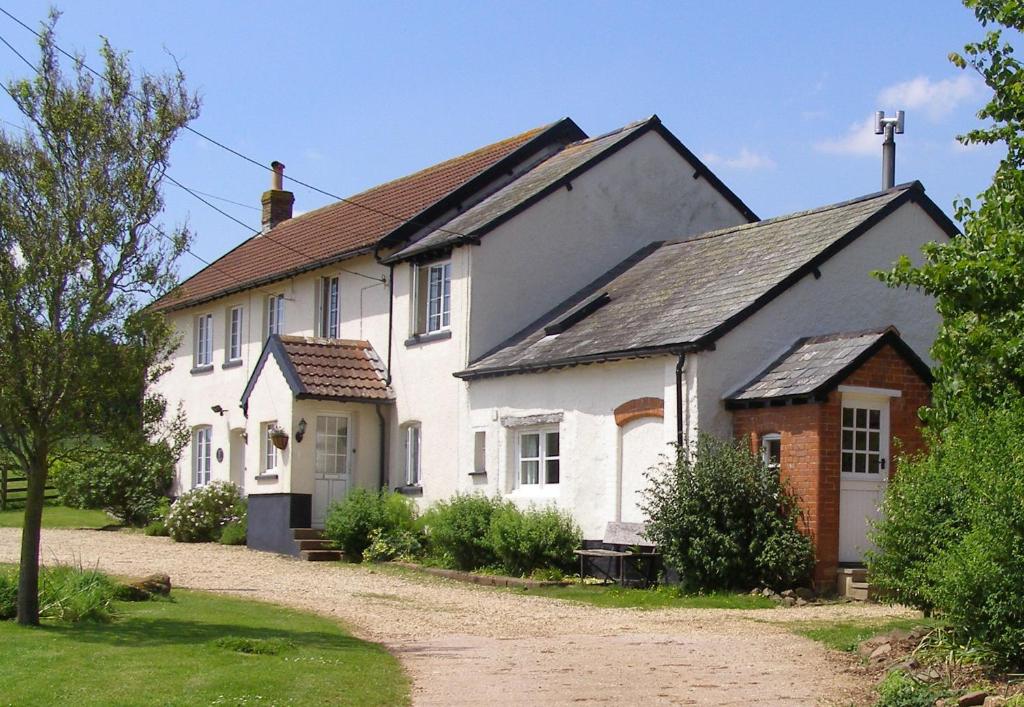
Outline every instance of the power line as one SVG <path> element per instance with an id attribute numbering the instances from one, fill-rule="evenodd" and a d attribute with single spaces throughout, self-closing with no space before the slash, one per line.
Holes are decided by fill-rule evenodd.
<path id="1" fill-rule="evenodd" d="M 289 181 L 336 200 L 380 215 L 402 224 L 410 224 L 426 228 L 431 228 L 438 232 L 462 238 L 471 238 L 466 234 L 434 226 L 410 218 L 402 217 L 333 193 L 291 176 L 286 176 Z M 185 124 L 184 129 L 239 158 L 267 171 L 274 171 L 271 167 L 221 142 L 191 126 Z M 52 45 L 62 54 L 71 59 L 102 80 L 107 81 L 105 76 L 85 63 L 84 59 L 73 55 L 55 43 Z M 0 12 L 39 38 L 43 38 L 40 33 L 13 15 L 4 8 L 0 7 Z"/>

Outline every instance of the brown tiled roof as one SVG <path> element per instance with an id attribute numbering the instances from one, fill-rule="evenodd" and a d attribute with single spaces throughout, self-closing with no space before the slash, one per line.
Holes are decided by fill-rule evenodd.
<path id="1" fill-rule="evenodd" d="M 384 237 L 450 193 L 551 127 L 543 126 L 487 146 L 393 181 L 375 187 L 348 198 L 360 206 L 343 201 L 328 205 L 285 221 L 272 229 L 265 236 L 253 236 L 152 304 L 157 309 L 180 308 L 264 282 L 374 246 Z"/>
<path id="2" fill-rule="evenodd" d="M 343 401 L 392 402 L 395 398 L 394 392 L 388 384 L 385 366 L 369 342 L 358 340 L 341 340 L 294 336 L 275 336 L 269 338 L 242 396 L 242 405 L 245 406 L 269 356 L 274 356 L 296 398 L 306 398 Z"/>

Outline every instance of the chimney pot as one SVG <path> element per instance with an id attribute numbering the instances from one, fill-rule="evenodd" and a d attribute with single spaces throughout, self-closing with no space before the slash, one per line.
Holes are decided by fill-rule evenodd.
<path id="1" fill-rule="evenodd" d="M 261 200 L 262 204 L 262 227 L 264 232 L 270 230 L 280 223 L 292 218 L 294 199 L 294 194 L 289 191 L 283 190 L 283 176 L 285 165 L 277 161 L 271 162 L 272 174 L 271 189 L 263 193 Z"/>

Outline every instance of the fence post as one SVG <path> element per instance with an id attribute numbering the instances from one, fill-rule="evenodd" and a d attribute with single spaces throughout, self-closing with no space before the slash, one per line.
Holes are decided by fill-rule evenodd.
<path id="1" fill-rule="evenodd" d="M 0 468 L 0 510 L 5 510 L 7 501 L 8 468 L 5 465 Z"/>

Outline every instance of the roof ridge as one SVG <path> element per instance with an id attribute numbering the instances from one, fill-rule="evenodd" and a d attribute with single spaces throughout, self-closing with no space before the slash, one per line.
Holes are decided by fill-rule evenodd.
<path id="1" fill-rule="evenodd" d="M 587 137 L 567 144 L 564 149 L 584 144 L 588 144 L 623 133 L 624 132 L 641 127 L 648 124 L 655 124 L 660 123 L 660 119 L 655 113 L 646 118 L 636 120 L 602 134 Z"/>
<path id="2" fill-rule="evenodd" d="M 668 240 L 663 243 L 667 245 L 676 245 L 706 240 L 763 226 L 770 225 L 807 216 L 826 212 L 894 194 L 920 190 L 923 191 L 920 181 L 915 181 L 897 185 L 887 190 L 878 191 L 852 198 L 847 200 L 809 209 L 787 213 L 753 222 L 709 231 L 691 238 Z"/>
<path id="3" fill-rule="evenodd" d="M 900 335 L 899 330 L 892 324 L 884 326 L 853 331 L 835 332 L 827 334 L 817 335 L 806 337 L 800 340 L 801 343 L 822 343 L 830 341 L 837 341 L 843 339 L 849 339 L 872 335 L 880 337 L 890 333 Z"/>

